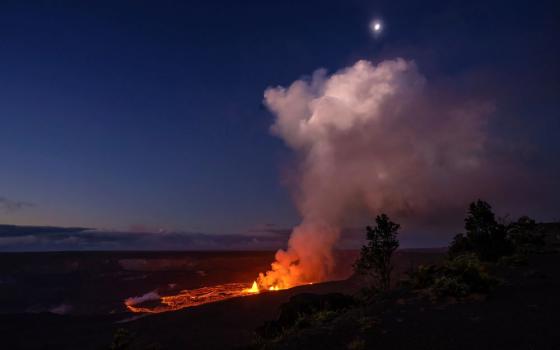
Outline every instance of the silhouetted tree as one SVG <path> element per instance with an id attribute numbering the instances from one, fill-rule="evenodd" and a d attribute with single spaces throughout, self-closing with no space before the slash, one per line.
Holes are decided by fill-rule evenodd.
<path id="1" fill-rule="evenodd" d="M 397 236 L 400 225 L 393 222 L 389 219 L 387 215 L 383 214 L 376 217 L 376 226 L 373 228 L 369 226 L 366 228 L 367 232 L 367 244 L 362 247 L 360 258 L 354 263 L 354 268 L 357 273 L 373 278 L 376 283 L 376 287 L 382 290 L 387 290 L 390 288 L 391 274 L 393 267 L 391 263 L 391 259 L 393 252 L 399 247 L 399 243 Z"/>
<path id="2" fill-rule="evenodd" d="M 512 243 L 508 240 L 506 226 L 497 222 L 491 207 L 486 201 L 478 200 L 470 204 L 467 217 L 465 219 L 465 234 L 460 234 L 455 236 L 449 248 L 449 254 L 452 257 L 471 252 L 477 254 L 481 260 L 495 260 L 500 257 L 512 253 Z"/>

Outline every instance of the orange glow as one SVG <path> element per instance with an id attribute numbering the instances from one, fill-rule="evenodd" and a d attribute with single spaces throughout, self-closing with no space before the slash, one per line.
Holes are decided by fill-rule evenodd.
<path id="1" fill-rule="evenodd" d="M 259 293 L 260 291 L 256 281 L 254 281 L 251 288 L 247 289 L 244 290 L 245 293 Z"/>
<path id="2" fill-rule="evenodd" d="M 190 290 L 183 290 L 179 293 L 175 295 L 159 297 L 159 300 L 140 303 L 136 303 L 133 298 L 126 299 L 124 303 L 128 310 L 135 313 L 157 313 L 173 311 L 209 303 L 216 302 L 236 297 L 248 296 L 258 294 L 262 292 L 273 291 L 277 291 L 284 288 L 280 288 L 277 286 L 271 286 L 267 289 L 261 289 L 255 280 L 250 287 L 244 283 L 231 283 L 208 287 L 204 287 Z"/>

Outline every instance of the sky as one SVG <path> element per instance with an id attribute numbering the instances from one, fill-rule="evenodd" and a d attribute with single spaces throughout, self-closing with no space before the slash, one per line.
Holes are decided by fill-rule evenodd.
<path id="1" fill-rule="evenodd" d="M 526 177 L 503 172 L 484 188 L 500 187 L 497 182 L 510 184 L 487 198 L 501 216 L 526 214 L 547 221 L 560 219 L 559 161 L 560 157 L 560 48 L 558 44 L 560 10 L 554 1 L 303 1 L 85 1 L 1 1 L 0 12 L 0 224 L 89 228 L 121 235 L 179 232 L 201 235 L 212 240 L 274 230 L 283 231 L 300 223 L 301 215 L 289 180 L 298 154 L 269 130 L 277 118 L 265 101 L 265 89 L 289 85 L 321 68 L 330 75 L 363 59 L 374 63 L 399 57 L 412 62 L 435 93 L 453 90 L 457 100 L 483 100 L 492 105 L 492 117 L 486 131 L 495 153 L 507 154 Z M 409 236 L 407 246 L 441 246 L 463 223 L 458 219 L 441 229 L 449 234 L 430 234 L 427 228 L 411 225 L 407 229 L 425 233 Z M 34 238 L 45 233 L 10 234 L 1 230 L 0 249 L 55 249 Z M 373 18 L 383 21 L 383 33 L 374 37 L 368 27 Z M 159 247 L 156 237 L 133 248 Z M 102 248 L 127 248 L 129 243 L 118 241 Z M 73 241 L 64 240 L 63 249 L 73 249 Z M 57 231 L 60 239 L 68 239 L 68 232 Z M 165 249 L 175 247 L 166 237 Z"/>

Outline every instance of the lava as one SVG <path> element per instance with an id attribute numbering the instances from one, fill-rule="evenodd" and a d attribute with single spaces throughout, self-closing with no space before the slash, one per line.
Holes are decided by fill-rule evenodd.
<path id="1" fill-rule="evenodd" d="M 243 292 L 250 293 L 259 293 L 260 291 L 256 281 L 253 281 L 251 288 L 243 290 L 245 291 Z"/>
<path id="2" fill-rule="evenodd" d="M 165 296 L 160 297 L 156 302 L 149 302 L 137 303 L 134 298 L 127 298 L 124 303 L 128 310 L 134 313 L 159 313 L 179 310 L 181 309 L 238 297 L 253 295 L 263 292 L 280 290 L 279 286 L 272 286 L 267 289 L 261 289 L 255 280 L 250 287 L 245 283 L 231 283 L 189 290 L 183 290 L 179 293 L 175 295 Z"/>

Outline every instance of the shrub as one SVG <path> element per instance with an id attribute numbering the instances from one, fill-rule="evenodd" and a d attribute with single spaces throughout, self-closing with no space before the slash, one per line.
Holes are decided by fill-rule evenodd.
<path id="1" fill-rule="evenodd" d="M 448 253 L 451 257 L 457 256 L 465 253 L 474 251 L 473 247 L 471 244 L 469 239 L 463 234 L 457 234 L 453 239 L 451 245 L 449 246 Z"/>
<path id="2" fill-rule="evenodd" d="M 434 282 L 433 289 L 434 293 L 439 297 L 446 296 L 463 297 L 469 294 L 470 290 L 469 286 L 460 279 L 460 277 L 454 276 L 450 276 L 442 275 L 444 276 L 437 277 Z"/>
<path id="3" fill-rule="evenodd" d="M 414 289 L 427 289 L 434 293 L 437 297 L 447 296 L 462 297 L 472 293 L 487 293 L 492 287 L 496 285 L 497 281 L 487 273 L 485 267 L 478 258 L 476 254 L 471 253 L 458 256 L 447 260 L 442 267 L 437 267 L 433 265 L 427 266 L 419 266 L 417 270 L 409 273 L 408 285 Z"/>
<path id="4" fill-rule="evenodd" d="M 465 254 L 446 261 L 442 269 L 442 273 L 446 280 L 435 281 L 436 293 L 440 295 L 445 294 L 451 296 L 461 297 L 473 293 L 484 293 L 489 292 L 492 287 L 496 285 L 498 281 L 487 273 L 485 267 L 475 254 Z"/>
<path id="5" fill-rule="evenodd" d="M 488 292 L 495 283 L 497 281 L 487 273 L 485 267 L 475 254 L 466 254 L 447 261 L 444 265 L 443 270 L 445 275 L 454 277 L 468 286 L 468 292 Z"/>
<path id="6" fill-rule="evenodd" d="M 465 219 L 465 234 L 460 234 L 455 236 L 449 248 L 449 256 L 454 257 L 467 253 L 474 253 L 481 259 L 485 261 L 494 261 L 503 256 L 508 255 L 513 253 L 513 243 L 508 239 L 506 226 L 498 223 L 490 205 L 482 200 L 479 200 L 470 204 L 467 217 Z"/>
<path id="7" fill-rule="evenodd" d="M 357 338 L 353 340 L 347 345 L 348 350 L 362 350 L 366 348 L 365 345 L 365 340 L 361 339 L 362 338 Z"/>
<path id="8" fill-rule="evenodd" d="M 269 321 L 256 329 L 257 335 L 263 339 L 272 339 L 281 337 L 287 332 L 306 328 L 328 322 L 334 318 L 343 310 L 351 307 L 355 304 L 355 300 L 350 296 L 338 293 L 334 293 L 322 295 L 307 293 L 303 293 L 291 297 L 288 302 L 281 305 L 280 310 L 280 315 L 276 321 Z"/>
<path id="9" fill-rule="evenodd" d="M 528 259 L 526 254 L 521 253 L 517 253 L 510 256 L 505 256 L 501 258 L 498 262 L 499 265 L 504 266 L 512 266 L 516 267 L 521 266 L 526 266 L 528 263 Z"/>
<path id="10" fill-rule="evenodd" d="M 405 281 L 405 286 L 415 289 L 422 289 L 427 288 L 433 285 L 435 280 L 438 269 L 435 265 L 430 265 L 426 266 L 424 265 L 419 265 L 416 269 L 408 272 L 407 274 L 407 278 Z"/>
<path id="11" fill-rule="evenodd" d="M 508 225 L 507 230 L 507 234 L 508 238 L 512 243 L 517 254 L 527 254 L 541 252 L 545 245 L 544 235 L 537 231 L 537 224 L 534 220 L 526 216 L 522 216 L 515 222 Z"/>

